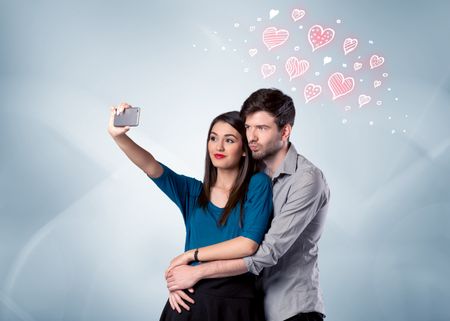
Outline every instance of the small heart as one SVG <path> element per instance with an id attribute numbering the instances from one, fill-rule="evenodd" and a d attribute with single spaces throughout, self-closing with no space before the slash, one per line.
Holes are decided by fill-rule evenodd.
<path id="1" fill-rule="evenodd" d="M 360 108 L 365 105 L 369 103 L 371 101 L 371 97 L 363 94 L 359 96 L 358 100 L 359 104 L 359 108 Z"/>
<path id="2" fill-rule="evenodd" d="M 252 57 L 256 55 L 258 51 L 256 48 L 253 48 L 249 50 L 249 55 Z"/>
<path id="3" fill-rule="evenodd" d="M 273 9 L 271 9 L 269 13 L 269 18 L 271 19 L 278 15 L 279 14 L 279 10 Z"/>
<path id="4" fill-rule="evenodd" d="M 362 68 L 363 64 L 358 62 L 355 62 L 353 66 L 354 70 L 356 71 Z"/>
<path id="5" fill-rule="evenodd" d="M 332 61 L 332 57 L 327 56 L 325 57 L 324 57 L 323 61 L 323 65 L 325 65 L 331 62 Z"/>
<path id="6" fill-rule="evenodd" d="M 310 83 L 305 86 L 304 91 L 305 103 L 307 103 L 313 99 L 319 96 L 322 90 L 322 88 L 320 85 L 316 85 L 312 83 Z"/>
<path id="7" fill-rule="evenodd" d="M 261 68 L 261 72 L 263 76 L 263 79 L 265 79 L 275 73 L 276 69 L 276 67 L 275 65 L 263 64 Z"/>
<path id="8" fill-rule="evenodd" d="M 301 19 L 305 16 L 305 11 L 303 10 L 297 9 L 293 9 L 291 16 L 292 18 L 295 22 Z"/>
<path id="9" fill-rule="evenodd" d="M 344 40 L 343 46 L 344 54 L 346 55 L 351 52 L 355 50 L 358 44 L 358 39 L 348 38 Z"/>
<path id="10" fill-rule="evenodd" d="M 376 55 L 372 55 L 372 57 L 370 59 L 370 65 L 371 69 L 377 68 L 377 67 L 381 66 L 384 62 L 384 57 Z"/>
<path id="11" fill-rule="evenodd" d="M 379 87 L 382 83 L 380 80 L 375 80 L 374 83 L 374 88 L 375 88 Z"/>

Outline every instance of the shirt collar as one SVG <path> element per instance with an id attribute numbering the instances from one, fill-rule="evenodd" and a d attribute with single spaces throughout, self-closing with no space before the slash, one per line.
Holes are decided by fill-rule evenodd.
<path id="1" fill-rule="evenodd" d="M 287 153 L 283 161 L 278 167 L 275 171 L 275 172 L 272 178 L 273 180 L 277 178 L 282 174 L 287 174 L 289 175 L 294 174 L 297 168 L 297 155 L 298 155 L 297 151 L 292 143 L 289 143 L 289 148 Z M 267 172 L 267 167 L 266 169 L 266 174 Z"/>

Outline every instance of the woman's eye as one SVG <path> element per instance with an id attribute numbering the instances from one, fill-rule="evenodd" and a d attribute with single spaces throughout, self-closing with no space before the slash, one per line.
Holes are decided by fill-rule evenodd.
<path id="1" fill-rule="evenodd" d="M 230 139 L 227 139 L 226 142 L 229 143 L 234 143 L 234 140 Z"/>
<path id="2" fill-rule="evenodd" d="M 210 141 L 216 141 L 216 137 L 214 136 L 210 136 Z"/>

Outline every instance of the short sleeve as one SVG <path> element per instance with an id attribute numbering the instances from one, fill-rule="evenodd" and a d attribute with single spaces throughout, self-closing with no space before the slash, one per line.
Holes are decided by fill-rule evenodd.
<path id="1" fill-rule="evenodd" d="M 163 169 L 163 173 L 159 177 L 155 178 L 148 176 L 160 189 L 163 192 L 174 202 L 181 211 L 183 216 L 186 220 L 187 210 L 193 197 L 196 200 L 201 190 L 202 186 L 201 182 L 193 178 L 175 173 L 175 172 L 162 163 L 160 163 Z"/>
<path id="2" fill-rule="evenodd" d="M 273 209 L 272 188 L 271 179 L 264 173 L 260 172 L 253 175 L 249 184 L 246 201 L 244 207 L 244 214 L 243 227 L 240 235 L 252 239 L 257 243 L 261 243 L 268 228 L 269 222 L 271 218 Z"/>

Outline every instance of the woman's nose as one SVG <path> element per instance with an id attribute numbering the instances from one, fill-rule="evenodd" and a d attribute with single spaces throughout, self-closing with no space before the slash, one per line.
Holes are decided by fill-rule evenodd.
<path id="1" fill-rule="evenodd" d="M 218 141 L 216 145 L 216 149 L 219 151 L 223 151 L 224 150 L 224 146 L 223 141 Z"/>

